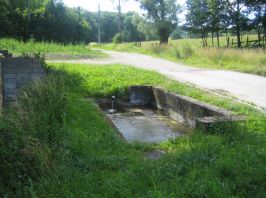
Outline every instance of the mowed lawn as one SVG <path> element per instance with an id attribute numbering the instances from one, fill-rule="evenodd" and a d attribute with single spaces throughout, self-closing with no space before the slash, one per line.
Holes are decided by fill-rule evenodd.
<path id="1" fill-rule="evenodd" d="M 266 138 L 266 115 L 248 106 L 243 105 L 224 99 L 218 98 L 188 85 L 172 81 L 154 72 L 118 65 L 99 66 L 71 64 L 50 64 L 49 66 L 52 73 L 61 72 L 65 75 L 66 83 L 72 85 L 67 88 L 68 105 L 63 143 L 53 154 L 52 163 L 48 163 L 48 172 L 33 183 L 32 193 L 38 197 L 264 197 L 266 190 L 266 170 L 265 166 L 266 160 L 266 152 L 265 148 Z M 110 127 L 97 107 L 86 99 L 90 97 L 109 97 L 114 94 L 120 97 L 126 94 L 128 85 L 142 85 L 140 84 L 160 86 L 168 90 L 186 95 L 202 101 L 206 101 L 247 117 L 247 122 L 208 134 L 197 130 L 191 135 L 161 143 L 152 145 L 136 143 L 130 145 L 120 138 L 116 130 Z M 148 150 L 158 149 L 159 148 L 164 150 L 168 153 L 161 159 L 155 161 L 145 160 L 143 153 Z"/>
<path id="2" fill-rule="evenodd" d="M 141 45 L 137 45 L 136 43 L 112 44 L 107 44 L 93 46 L 95 47 L 104 49 L 121 51 L 134 52 L 145 54 L 167 59 L 169 60 L 186 64 L 190 66 L 205 68 L 216 69 L 231 70 L 259 75 L 266 76 L 266 55 L 265 48 L 247 48 L 237 49 L 236 47 L 232 47 L 226 48 L 226 44 L 227 42 L 226 37 L 220 37 L 220 46 L 222 47 L 217 47 L 217 42 L 214 38 L 214 45 L 212 47 L 211 38 L 206 39 L 209 47 L 202 47 L 202 43 L 201 39 L 188 39 L 170 40 L 168 45 L 159 45 L 158 41 L 141 42 Z M 256 36 L 249 36 L 249 40 L 257 40 Z M 230 44 L 232 39 L 236 42 L 236 37 L 230 37 Z M 242 40 L 246 42 L 247 36 L 243 36 Z"/>

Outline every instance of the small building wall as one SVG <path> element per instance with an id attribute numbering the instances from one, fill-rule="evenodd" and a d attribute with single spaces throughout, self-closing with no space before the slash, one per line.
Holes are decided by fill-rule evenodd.
<path id="1" fill-rule="evenodd" d="M 17 57 L 15 58 L 7 57 L 2 60 L 2 67 L 1 71 L 2 71 L 3 93 L 3 105 L 4 107 L 8 105 L 14 101 L 19 90 L 23 86 L 28 84 L 34 80 L 36 79 L 43 78 L 45 75 L 45 70 L 39 60 L 31 58 Z"/>

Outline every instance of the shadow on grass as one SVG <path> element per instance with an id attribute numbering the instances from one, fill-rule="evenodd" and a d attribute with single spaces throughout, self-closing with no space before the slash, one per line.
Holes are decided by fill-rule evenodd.
<path id="1" fill-rule="evenodd" d="M 75 195 L 85 195 L 89 193 L 97 195 L 113 197 L 118 196 L 124 197 L 128 196 L 167 197 L 175 196 L 184 197 L 262 197 L 265 193 L 266 179 L 266 172 L 265 168 L 266 160 L 265 144 L 266 140 L 265 131 L 265 125 L 266 121 L 265 117 L 258 117 L 243 123 L 238 123 L 221 128 L 216 128 L 209 134 L 199 131 L 190 136 L 180 138 L 154 146 L 167 150 L 168 154 L 160 160 L 154 161 L 145 160 L 142 156 L 142 152 L 147 149 L 152 149 L 152 147 L 141 144 L 133 145 L 128 145 L 119 141 L 112 130 L 101 121 L 101 117 L 97 117 L 97 124 L 95 125 L 96 120 L 92 118 L 97 114 L 95 108 L 90 107 L 90 116 L 87 118 L 91 119 L 82 130 L 93 133 L 87 136 L 82 133 L 77 143 L 72 142 L 71 152 L 76 151 L 66 169 L 70 171 L 64 176 L 64 182 L 56 189 L 51 186 L 53 184 L 48 185 L 51 195 L 55 195 L 61 191 L 61 193 L 72 193 Z M 72 172 L 70 167 L 75 167 L 80 173 Z M 65 186 L 71 186 L 74 190 L 70 192 Z M 85 122 L 86 118 L 82 117 L 79 123 Z M 77 144 L 83 148 L 81 150 L 77 149 Z M 79 188 L 85 184 L 86 187 L 81 190 Z M 68 79 L 72 79 L 71 75 L 67 74 Z M 79 88 L 83 88 L 83 83 L 81 83 Z M 44 189 L 48 190 L 47 185 Z M 89 174 L 89 177 L 83 176 Z"/>
<path id="2" fill-rule="evenodd" d="M 151 145 L 140 144 L 130 145 L 121 140 L 114 130 L 110 127 L 96 107 L 85 99 L 89 94 L 96 96 L 96 90 L 89 90 L 86 80 L 93 80 L 93 75 L 87 76 L 48 67 L 48 72 L 52 79 L 52 89 L 46 80 L 47 86 L 40 86 L 38 90 L 33 89 L 26 93 L 39 93 L 31 95 L 33 100 L 27 100 L 26 106 L 23 110 L 25 119 L 30 114 L 30 118 L 39 117 L 44 119 L 37 119 L 25 127 L 25 122 L 19 122 L 19 127 L 23 126 L 19 131 L 12 133 L 14 137 L 5 132 L 0 135 L 1 161 L 9 162 L 0 164 L 1 172 L 5 171 L 5 176 L 0 178 L 1 195 L 12 195 L 29 197 L 33 195 L 44 197 L 87 197 L 91 196 L 112 197 L 231 197 L 262 197 L 265 193 L 266 179 L 265 124 L 265 117 L 261 117 L 214 131 L 210 135 L 199 131 L 190 136 L 180 138 L 157 145 Z M 154 148 L 166 149 L 169 154 L 156 161 L 144 160 L 143 151 Z M 113 90 L 125 90 L 126 83 L 120 87 L 113 86 L 108 92 L 109 94 Z M 46 134 L 52 136 L 57 133 L 64 137 L 54 139 L 46 138 Z M 30 137 L 33 141 L 23 141 L 21 145 L 17 143 L 16 136 L 23 140 Z M 59 121 L 54 123 L 55 128 L 45 128 L 55 119 Z M 20 165 L 21 169 L 17 169 L 16 162 Z M 59 105 L 61 100 L 63 103 L 63 108 Z M 35 126 L 34 130 L 28 126 Z M 32 129 L 35 133 L 29 133 Z M 34 172 L 35 168 L 40 172 Z M 25 158 L 21 153 L 26 154 Z M 58 115 L 54 119 L 53 115 Z M 8 183 L 3 183 L 4 179 Z"/>

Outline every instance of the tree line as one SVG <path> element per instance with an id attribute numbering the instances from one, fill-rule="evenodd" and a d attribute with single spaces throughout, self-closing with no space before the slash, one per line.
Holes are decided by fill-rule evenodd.
<path id="1" fill-rule="evenodd" d="M 265 0 L 186 0 L 186 23 L 179 27 L 178 13 L 182 12 L 182 8 L 178 5 L 176 0 L 134 0 L 140 2 L 141 8 L 145 11 L 144 17 L 134 12 L 123 13 L 120 15 L 114 12 L 101 12 L 100 16 L 101 34 L 101 40 L 104 42 L 133 42 L 148 40 L 158 40 L 162 43 L 167 43 L 169 36 L 180 39 L 182 30 L 193 36 L 201 37 L 204 45 L 208 45 L 206 39 L 210 32 L 213 44 L 215 36 L 219 47 L 219 38 L 221 33 L 232 33 L 236 35 L 238 47 L 241 47 L 241 33 L 251 30 L 256 30 L 258 35 L 259 40 L 265 35 L 266 19 L 266 5 Z M 27 40 L 32 38 L 39 41 L 52 41 L 65 43 L 94 42 L 98 42 L 98 31 L 99 17 L 98 13 L 86 11 L 80 8 L 69 8 L 65 6 L 61 0 L 0 0 L 0 37 L 10 37 Z"/>
<path id="2" fill-rule="evenodd" d="M 204 45 L 208 45 L 207 44 L 206 38 L 209 32 L 212 36 L 212 46 L 213 44 L 214 34 L 217 38 L 218 47 L 219 45 L 219 33 L 234 33 L 237 37 L 237 46 L 241 48 L 241 33 L 252 29 L 257 31 L 258 39 L 260 43 L 263 34 L 265 37 L 266 29 L 266 4 L 265 0 L 186 0 L 187 9 L 188 13 L 186 15 L 186 23 L 184 26 L 185 29 L 192 34 L 195 34 L 201 37 Z"/>
<path id="3" fill-rule="evenodd" d="M 61 0 L 0 0 L 0 17 L 1 21 L 0 26 L 0 37 L 10 37 L 20 39 L 25 41 L 32 38 L 39 41 L 50 41 L 66 43 L 93 42 L 97 42 L 98 13 L 86 11 L 80 8 L 69 8 L 65 6 Z M 122 35 L 123 33 L 123 41 L 128 42 L 135 41 L 154 40 L 158 38 L 154 30 L 153 24 L 145 21 L 145 19 L 135 12 L 130 12 L 122 14 L 123 26 Z M 119 31 L 119 22 L 117 13 L 111 12 L 101 12 L 101 36 L 103 42 L 112 42 L 112 40 Z"/>

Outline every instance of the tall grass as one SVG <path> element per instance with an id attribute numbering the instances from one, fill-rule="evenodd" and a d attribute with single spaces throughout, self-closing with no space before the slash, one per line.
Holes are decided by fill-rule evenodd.
<path id="1" fill-rule="evenodd" d="M 70 64 L 49 64 L 50 75 L 42 81 L 38 81 L 31 86 L 24 89 L 13 107 L 7 112 L 1 121 L 0 142 L 0 197 L 7 197 L 141 197 L 263 197 L 265 193 L 265 175 L 266 152 L 264 147 L 266 140 L 266 115 L 249 106 L 242 105 L 227 99 L 219 98 L 190 86 L 170 80 L 157 73 L 119 65 L 98 66 Z M 247 117 L 247 122 L 238 124 L 238 128 L 228 128 L 221 133 L 206 134 L 199 131 L 191 135 L 153 145 L 141 144 L 128 144 L 119 137 L 116 130 L 110 127 L 97 107 L 86 99 L 89 97 L 106 97 L 115 94 L 120 97 L 126 95 L 128 86 L 140 84 L 157 85 L 169 90 L 220 106 Z M 153 161 L 148 160 L 143 157 L 145 152 L 154 149 L 163 149 L 168 153 L 159 160 Z"/>
<path id="2" fill-rule="evenodd" d="M 71 196 L 80 197 L 96 196 L 103 197 L 225 197 L 262 197 L 265 193 L 265 177 L 266 173 L 264 165 L 266 158 L 266 153 L 264 148 L 266 128 L 265 115 L 248 106 L 238 104 L 234 102 L 216 97 L 201 91 L 193 87 L 172 81 L 156 73 L 134 68 L 115 65 L 101 66 L 66 64 L 52 64 L 51 67 L 67 73 L 69 77 L 79 75 L 83 82 L 77 90 L 81 90 L 71 102 L 69 113 L 69 126 L 74 133 L 68 142 L 69 151 L 71 158 L 67 160 L 49 178 L 43 178 L 38 186 L 36 193 L 40 195 L 45 194 L 45 197 Z M 248 117 L 248 122 L 240 124 L 238 128 L 228 128 L 222 133 L 206 134 L 198 132 L 190 136 L 168 141 L 158 145 L 145 145 L 141 144 L 131 145 L 121 141 L 113 130 L 107 126 L 96 107 L 83 99 L 84 95 L 90 97 L 105 97 L 115 94 L 121 97 L 127 93 L 127 86 L 136 84 L 147 84 L 160 86 L 168 90 L 190 96 L 202 101 L 207 101 Z M 159 148 L 169 152 L 166 156 L 156 162 L 143 159 L 143 151 Z"/>
<path id="3" fill-rule="evenodd" d="M 47 57 L 54 58 L 65 58 L 96 57 L 102 57 L 105 55 L 99 51 L 91 50 L 89 46 L 85 44 L 66 44 L 42 42 L 36 42 L 32 40 L 25 42 L 13 39 L 7 38 L 0 38 L 0 49 L 4 49 L 8 50 L 13 53 L 17 54 L 34 53 L 38 53 L 47 54 Z"/>
<path id="4" fill-rule="evenodd" d="M 251 49 L 243 49 L 219 47 L 202 47 L 200 39 L 182 39 L 180 40 L 171 40 L 168 45 L 161 45 L 157 42 L 142 42 L 141 46 L 138 46 L 133 43 L 117 44 L 108 44 L 97 46 L 98 48 L 102 48 L 112 50 L 135 52 L 151 55 L 167 59 L 173 61 L 184 63 L 192 66 L 205 68 L 218 69 L 231 70 L 266 76 L 266 54 L 265 49 L 261 48 Z M 225 40 L 225 38 L 221 38 L 221 40 Z"/>
<path id="5" fill-rule="evenodd" d="M 1 174 L 0 181 L 0 197 L 31 197 L 31 186 L 37 181 L 39 177 L 43 176 L 54 167 L 55 160 L 59 158 L 60 151 L 63 147 L 65 135 L 65 117 L 68 105 L 67 90 L 62 76 L 58 73 L 55 75 L 49 75 L 46 79 L 36 81 L 22 90 L 13 106 L 4 112 L 3 119 L 1 123 L 0 140 L 0 170 Z"/>

